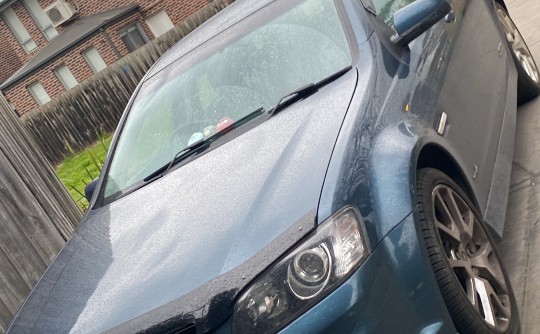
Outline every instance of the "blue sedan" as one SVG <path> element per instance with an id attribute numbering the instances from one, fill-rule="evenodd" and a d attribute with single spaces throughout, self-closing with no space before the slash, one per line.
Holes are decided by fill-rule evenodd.
<path id="1" fill-rule="evenodd" d="M 238 0 L 177 44 L 159 60 L 140 83 L 121 120 L 100 178 L 86 188 L 91 205 L 82 223 L 35 288 L 9 328 L 9 333 L 422 333 L 519 333 L 519 315 L 509 280 L 495 246 L 502 236 L 510 177 L 517 107 L 540 94 L 540 73 L 524 41 L 501 0 Z"/>

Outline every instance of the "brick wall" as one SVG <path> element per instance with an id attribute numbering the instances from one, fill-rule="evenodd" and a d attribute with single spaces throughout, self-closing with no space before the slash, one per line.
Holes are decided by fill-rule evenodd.
<path id="1" fill-rule="evenodd" d="M 71 50 L 61 57 L 53 61 L 48 64 L 35 74 L 21 81 L 11 88 L 6 90 L 4 94 L 6 98 L 15 108 L 19 114 L 23 114 L 39 106 L 37 104 L 26 87 L 35 82 L 40 82 L 52 99 L 66 91 L 64 87 L 56 75 L 55 70 L 62 65 L 66 65 L 70 70 L 79 83 L 90 77 L 94 74 L 92 70 L 82 55 L 84 51 L 91 47 L 96 48 L 107 65 L 115 62 L 118 58 L 115 53 L 101 33 L 100 33 Z"/>
<path id="2" fill-rule="evenodd" d="M 178 24 L 184 19 L 192 13 L 210 2 L 209 0 L 109 0 L 105 1 L 101 0 L 71 1 L 67 0 L 75 6 L 77 2 L 79 5 L 79 16 L 85 16 L 113 9 L 122 6 L 134 3 L 139 4 L 143 17 L 146 17 L 161 9 L 165 9 L 169 15 L 174 25 Z M 38 0 L 43 9 L 55 2 L 57 0 Z"/>
<path id="3" fill-rule="evenodd" d="M 0 82 L 3 82 L 9 77 L 18 69 L 22 66 L 22 63 L 15 53 L 12 48 L 6 47 L 0 47 L 0 63 L 1 61 L 0 70 Z M 1 31 L 1 26 L 0 29 L 0 36 L 4 36 Z"/>
<path id="4" fill-rule="evenodd" d="M 2 39 L 0 58 L 1 62 L 0 71 L 0 81 L 2 82 L 13 74 L 25 62 L 34 54 L 30 55 L 27 54 L 11 31 L 11 30 L 6 23 L 0 16 L 0 35 Z"/>
<path id="5" fill-rule="evenodd" d="M 4 91 L 5 96 L 21 115 L 37 107 L 37 103 L 28 91 L 27 86 L 35 82 L 40 82 L 49 95 L 53 99 L 65 91 L 64 87 L 56 76 L 54 70 L 60 66 L 66 64 L 79 83 L 94 74 L 80 53 L 92 46 L 96 47 L 104 60 L 108 65 L 119 59 L 114 50 L 100 32 L 93 37 L 42 68 L 38 72 L 19 82 L 14 86 Z M 161 10 L 165 10 L 175 26 L 196 11 L 208 4 L 209 0 L 111 0 L 107 1 L 97 0 L 88 0 L 79 2 L 80 6 L 78 15 L 86 16 L 105 11 L 133 3 L 139 4 L 139 11 L 105 28 L 116 49 L 123 57 L 129 53 L 118 33 L 121 29 L 138 22 L 149 40 L 155 38 L 145 21 L 150 16 Z M 21 63 L 25 63 L 47 44 L 47 40 L 22 3 L 18 2 L 12 6 L 19 18 L 38 46 L 36 50 L 29 54 L 20 45 L 4 22 L 0 18 L 0 34 L 6 37 L 9 46 L 13 49 L 12 55 L 20 61 L 13 61 L 14 65 L 4 69 L 0 74 L 8 77 L 19 67 Z M 44 9 L 56 0 L 38 0 Z M 58 26 L 57 30 L 61 33 L 65 28 Z"/>
<path id="6" fill-rule="evenodd" d="M 22 2 L 15 2 L 11 7 L 14 11 L 34 41 L 37 45 L 37 48 L 33 50 L 29 53 L 27 53 L 13 35 L 10 29 L 8 31 L 11 36 L 15 42 L 15 46 L 14 50 L 18 55 L 20 60 L 24 63 L 31 59 L 36 53 L 48 44 L 47 40 L 39 28 L 26 9 Z M 14 43 L 9 43 L 12 45 Z"/>
<path id="7" fill-rule="evenodd" d="M 177 25 L 188 16 L 208 3 L 208 0 L 111 0 L 107 1 L 99 0 L 92 0 L 80 1 L 75 2 L 71 2 L 76 9 L 75 3 L 79 3 L 79 9 L 78 16 L 86 16 L 106 11 L 130 4 L 135 3 L 139 4 L 141 25 L 150 39 L 155 38 L 144 22 L 145 19 L 158 11 L 163 9 L 166 11 L 174 25 Z M 11 7 L 15 12 L 38 47 L 28 54 L 20 44 L 2 19 L 0 19 L 0 32 L 1 36 L 5 36 L 9 45 L 22 63 L 26 63 L 38 52 L 49 43 L 25 7 L 22 2 L 16 2 Z M 39 5 L 44 9 L 57 0 L 38 0 Z M 60 33 L 66 28 L 61 26 L 56 28 Z"/>

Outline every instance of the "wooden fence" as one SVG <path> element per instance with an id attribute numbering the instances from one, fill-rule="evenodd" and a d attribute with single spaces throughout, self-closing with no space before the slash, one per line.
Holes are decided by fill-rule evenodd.
<path id="1" fill-rule="evenodd" d="M 100 133 L 113 131 L 133 91 L 146 72 L 164 52 L 194 29 L 234 0 L 215 0 L 187 19 L 179 26 L 112 65 L 46 105 L 25 115 L 19 120 L 0 94 L 0 334 L 5 332 L 13 317 L 37 281 L 74 231 L 83 215 L 55 174 L 50 164 L 59 162 L 74 151 L 82 150 L 97 140 Z"/>
<path id="2" fill-rule="evenodd" d="M 0 95 L 0 333 L 4 333 L 12 318 L 22 304 L 36 282 L 73 232 L 81 217 L 81 212 L 58 179 L 49 163 L 26 130 L 21 125 L 18 118 Z"/>
<path id="3" fill-rule="evenodd" d="M 160 56 L 183 37 L 235 0 L 214 0 L 170 31 L 123 58 L 114 64 L 45 105 L 22 116 L 23 124 L 32 135 L 49 161 L 53 164 L 60 162 L 67 156 L 75 152 L 82 150 L 98 140 L 100 134 L 114 131 L 123 112 L 135 88 L 144 75 Z"/>

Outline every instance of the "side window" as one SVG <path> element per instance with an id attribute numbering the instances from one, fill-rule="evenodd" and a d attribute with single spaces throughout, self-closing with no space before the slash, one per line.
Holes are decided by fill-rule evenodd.
<path id="1" fill-rule="evenodd" d="M 66 90 L 66 91 L 78 85 L 78 82 L 72 73 L 66 65 L 62 65 L 56 69 L 54 71 L 56 75 Z"/>
<path id="2" fill-rule="evenodd" d="M 47 92 L 46 92 L 44 88 L 39 82 L 35 82 L 27 87 L 28 90 L 34 98 L 36 102 L 39 106 L 43 105 L 50 101 L 51 101 L 51 99 Z"/>
<path id="3" fill-rule="evenodd" d="M 171 29 L 175 27 L 171 20 L 167 14 L 165 10 L 161 10 L 146 19 L 146 22 L 151 31 L 154 35 L 154 37 L 158 37 L 169 31 Z"/>
<path id="4" fill-rule="evenodd" d="M 134 24 L 129 26 L 119 31 L 119 35 L 129 52 L 132 52 L 146 44 L 148 40 L 138 22 Z"/>
<path id="5" fill-rule="evenodd" d="M 86 50 L 82 52 L 82 54 L 86 61 L 93 71 L 94 73 L 98 73 L 99 72 L 107 67 L 107 65 L 103 59 L 100 55 L 98 51 L 95 47 L 91 47 Z"/>
<path id="6" fill-rule="evenodd" d="M 16 14 L 14 10 L 11 7 L 4 10 L 1 14 L 2 17 L 11 30 L 13 34 L 27 53 L 29 53 L 37 48 L 37 45 L 28 32 L 25 27 Z"/>
<path id="7" fill-rule="evenodd" d="M 389 26 L 393 28 L 393 16 L 396 11 L 402 8 L 415 1 L 416 0 L 372 0 L 374 6 L 377 13 L 377 16 Z"/>

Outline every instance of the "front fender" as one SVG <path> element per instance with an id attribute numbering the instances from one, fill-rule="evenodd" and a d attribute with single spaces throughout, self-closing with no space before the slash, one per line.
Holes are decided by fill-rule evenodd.
<path id="1" fill-rule="evenodd" d="M 462 158 L 448 144 L 443 137 L 438 135 L 432 127 L 422 122 L 416 122 L 412 117 L 384 127 L 371 141 L 363 139 L 372 144 L 367 147 L 358 146 L 352 151 L 350 141 L 362 141 L 362 134 L 358 131 L 347 134 L 347 128 L 343 129 L 333 154 L 322 191 L 318 214 L 318 221 L 322 222 L 343 205 L 351 204 L 359 208 L 370 240 L 371 245 L 375 246 L 394 228 L 413 211 L 416 205 L 415 195 L 416 191 L 416 173 L 419 154 L 426 145 L 435 145 L 452 157 L 457 166 L 462 166 Z M 470 181 L 464 176 L 466 183 Z"/>

